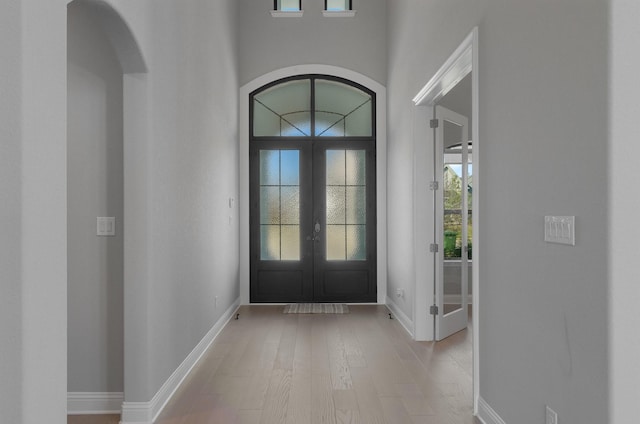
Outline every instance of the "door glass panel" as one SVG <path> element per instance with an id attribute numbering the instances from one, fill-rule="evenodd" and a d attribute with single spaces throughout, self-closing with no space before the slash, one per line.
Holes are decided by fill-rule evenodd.
<path id="1" fill-rule="evenodd" d="M 327 197 L 327 224 L 333 225 L 338 224 L 346 224 L 346 188 L 343 186 L 328 186 L 326 191 Z"/>
<path id="2" fill-rule="evenodd" d="M 327 241 L 326 239 L 327 248 L 326 257 L 328 261 L 342 260 L 341 261 L 346 260 L 346 244 L 345 231 L 346 229 L 344 225 L 327 225 Z"/>
<path id="3" fill-rule="evenodd" d="M 304 79 L 282 83 L 256 94 L 253 99 L 253 130 L 255 136 L 309 136 L 311 131 L 311 116 L 310 109 L 311 103 L 310 80 Z"/>
<path id="4" fill-rule="evenodd" d="M 263 186 L 260 188 L 261 218 L 261 225 L 280 225 L 280 188 L 277 186 Z"/>
<path id="5" fill-rule="evenodd" d="M 366 183 L 365 178 L 366 170 L 364 162 L 366 156 L 364 150 L 326 150 L 326 201 L 327 247 L 326 256 L 328 260 L 366 260 Z"/>
<path id="6" fill-rule="evenodd" d="M 347 232 L 346 236 L 347 248 L 347 260 L 366 260 L 366 233 L 365 235 L 366 225 L 347 225 L 346 228 Z"/>
<path id="7" fill-rule="evenodd" d="M 295 261 L 300 259 L 300 250 L 299 246 L 300 234 L 300 230 L 298 225 L 283 225 L 281 228 L 281 260 L 285 261 L 288 260 L 294 260 Z"/>
<path id="8" fill-rule="evenodd" d="M 362 225 L 365 224 L 366 216 L 366 192 L 364 186 L 348 186 L 346 189 L 346 203 L 347 207 L 345 208 L 346 216 L 346 224 L 358 224 Z"/>
<path id="9" fill-rule="evenodd" d="M 261 225 L 261 260 L 280 260 L 280 225 Z"/>
<path id="10" fill-rule="evenodd" d="M 300 221 L 299 150 L 260 150 L 260 197 L 259 201 L 260 215 L 261 260 L 300 260 Z"/>
<path id="11" fill-rule="evenodd" d="M 320 136 L 372 136 L 372 96 L 357 88 L 337 81 L 317 79 L 315 83 L 315 108 L 316 112 L 315 135 Z"/>
<path id="12" fill-rule="evenodd" d="M 463 200 L 467 193 L 463 187 L 462 152 L 456 148 L 450 150 L 449 146 L 459 146 L 462 141 L 462 127 L 444 119 L 443 136 L 445 145 L 444 160 L 443 190 L 444 198 L 444 213 L 443 217 L 444 231 L 444 265 L 443 269 L 444 285 L 444 311 L 445 315 L 462 308 L 462 266 L 466 266 L 466 261 L 462 261 L 462 254 L 464 250 L 462 244 L 462 235 L 463 227 L 462 220 Z"/>

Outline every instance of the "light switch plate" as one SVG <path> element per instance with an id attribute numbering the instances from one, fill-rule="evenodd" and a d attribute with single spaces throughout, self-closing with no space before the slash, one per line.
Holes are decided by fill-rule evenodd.
<path id="1" fill-rule="evenodd" d="M 115 236 L 115 217 L 97 217 L 97 229 L 96 236 Z"/>
<path id="2" fill-rule="evenodd" d="M 545 216 L 544 233 L 544 241 L 551 243 L 565 244 L 575 246 L 575 216 Z"/>

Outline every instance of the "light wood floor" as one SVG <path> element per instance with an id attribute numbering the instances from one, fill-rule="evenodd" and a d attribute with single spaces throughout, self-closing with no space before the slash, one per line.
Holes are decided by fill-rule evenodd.
<path id="1" fill-rule="evenodd" d="M 239 319 L 229 323 L 157 419 L 156 424 L 415 424 L 477 424 L 472 415 L 472 365 L 471 330 L 460 332 L 440 343 L 412 341 L 396 320 L 390 320 L 386 307 L 377 305 L 350 305 L 351 313 L 342 315 L 319 314 L 315 315 L 282 314 L 282 306 L 242 306 Z M 102 417 L 94 416 L 88 420 L 84 417 L 70 417 L 69 424 L 117 424 L 117 416 Z"/>

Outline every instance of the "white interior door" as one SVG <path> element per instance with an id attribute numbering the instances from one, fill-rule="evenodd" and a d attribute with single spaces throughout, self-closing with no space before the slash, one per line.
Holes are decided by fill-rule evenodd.
<path id="1" fill-rule="evenodd" d="M 470 175 L 471 170 L 467 118 L 441 106 L 435 106 L 435 117 L 437 121 L 435 167 L 438 187 L 436 191 L 435 242 L 438 247 L 436 254 L 435 293 L 435 340 L 441 340 L 467 327 L 468 317 L 469 249 L 469 223 L 471 219 L 469 208 L 471 192 Z"/>

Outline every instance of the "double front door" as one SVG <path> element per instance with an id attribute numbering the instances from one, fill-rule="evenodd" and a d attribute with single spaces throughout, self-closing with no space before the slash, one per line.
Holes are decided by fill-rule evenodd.
<path id="1" fill-rule="evenodd" d="M 375 183 L 375 149 L 369 141 L 317 140 L 265 140 L 252 144 L 250 151 L 251 181 L 251 302 L 298 302 L 303 301 L 326 302 L 376 302 Z"/>
<path id="2" fill-rule="evenodd" d="M 324 75 L 303 75 L 272 82 L 250 94 L 250 172 L 251 302 L 376 302 L 376 242 L 375 95 L 371 90 L 347 80 Z"/>

